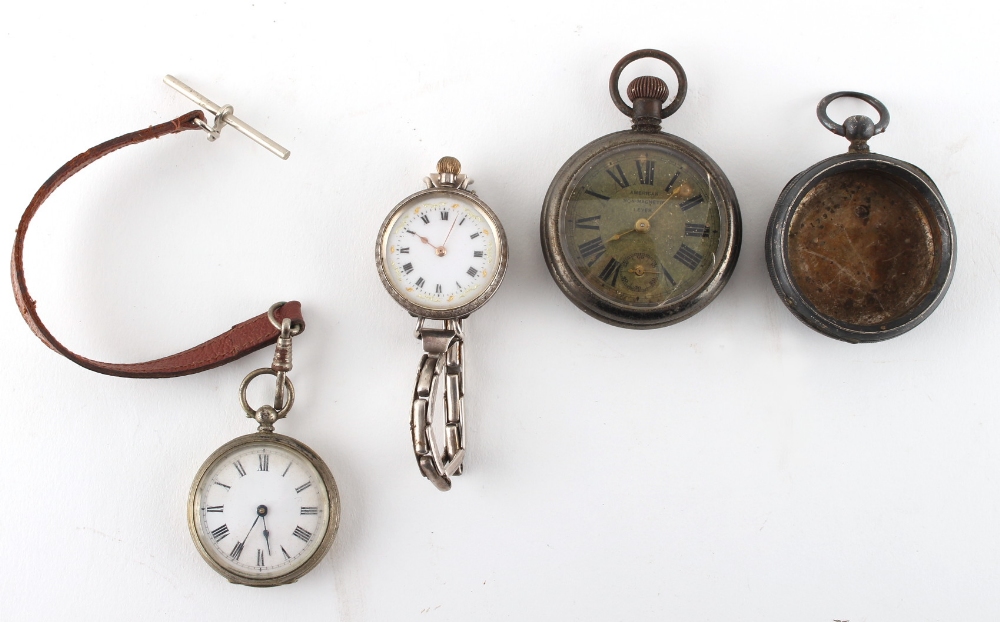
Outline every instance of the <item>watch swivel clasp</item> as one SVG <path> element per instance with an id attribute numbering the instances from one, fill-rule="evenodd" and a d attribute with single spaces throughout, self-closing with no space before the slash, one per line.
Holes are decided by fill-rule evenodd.
<path id="1" fill-rule="evenodd" d="M 235 116 L 233 107 L 229 105 L 220 106 L 171 75 L 166 75 L 163 80 L 166 84 L 211 113 L 215 116 L 211 125 L 200 120 L 194 121 L 209 134 L 208 140 L 213 141 L 218 138 L 223 127 L 230 126 L 284 160 L 290 158 L 290 151 Z"/>

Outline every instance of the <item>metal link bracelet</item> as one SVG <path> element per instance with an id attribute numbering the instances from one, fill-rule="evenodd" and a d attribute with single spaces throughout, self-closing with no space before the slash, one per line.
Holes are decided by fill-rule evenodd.
<path id="1" fill-rule="evenodd" d="M 451 489 L 451 477 L 461 475 L 465 449 L 464 408 L 464 340 L 462 320 L 445 320 L 443 328 L 428 328 L 424 326 L 425 319 L 420 317 L 414 335 L 421 340 L 425 352 L 418 368 L 411 412 L 411 430 L 415 454 L 420 470 L 439 490 L 446 491 Z M 443 377 L 445 387 L 443 399 L 445 415 L 443 452 L 432 428 L 436 415 L 439 384 Z"/>

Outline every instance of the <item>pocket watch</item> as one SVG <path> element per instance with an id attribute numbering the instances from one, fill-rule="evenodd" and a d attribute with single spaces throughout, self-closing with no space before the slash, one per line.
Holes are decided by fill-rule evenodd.
<path id="1" fill-rule="evenodd" d="M 583 311 L 608 324 L 634 329 L 657 328 L 681 321 L 702 309 L 717 296 L 734 271 L 741 243 L 741 220 L 736 196 L 725 174 L 705 152 L 681 138 L 660 131 L 661 120 L 677 111 L 686 97 L 687 81 L 682 67 L 671 55 L 647 48 L 627 55 L 615 66 L 610 79 L 611 97 L 618 109 L 633 119 L 633 129 L 609 134 L 584 146 L 563 165 L 548 188 L 541 218 L 541 240 L 547 267 L 563 293 Z M 633 106 L 624 103 L 619 92 L 619 78 L 625 66 L 646 56 L 666 62 L 676 72 L 679 92 L 668 106 L 668 85 L 659 78 L 644 75 L 630 82 L 626 92 Z"/>
<path id="2" fill-rule="evenodd" d="M 246 416 L 257 419 L 259 433 L 234 439 L 213 453 L 200 469 L 189 492 L 187 512 L 189 531 L 199 552 L 212 567 L 232 582 L 253 586 L 272 586 L 293 582 L 314 567 L 329 549 L 338 528 L 340 511 L 338 490 L 328 467 L 311 449 L 294 439 L 274 433 L 274 423 L 288 414 L 294 402 L 294 387 L 286 375 L 292 368 L 292 338 L 305 328 L 300 302 L 277 302 L 264 312 L 201 344 L 175 354 L 140 363 L 107 363 L 79 355 L 59 342 L 38 316 L 36 300 L 30 295 L 24 273 L 23 252 L 29 224 L 47 198 L 68 179 L 96 161 L 125 147 L 188 131 L 206 130 L 209 142 L 218 139 L 223 128 L 229 125 L 285 160 L 290 152 L 234 115 L 232 106 L 219 106 L 172 76 L 165 76 L 164 82 L 216 115 L 210 126 L 203 112 L 197 109 L 174 119 L 108 140 L 82 153 L 65 163 L 40 187 L 23 213 L 15 237 L 11 263 L 12 286 L 19 310 L 29 327 L 49 348 L 85 368 L 102 374 L 130 378 L 167 378 L 194 374 L 228 363 L 275 342 L 276 346 L 271 366 L 250 372 L 239 389 Z M 254 378 L 267 374 L 275 375 L 276 387 L 274 404 L 252 409 L 247 402 L 246 388 Z"/>
<path id="3" fill-rule="evenodd" d="M 424 354 L 419 364 L 411 409 L 411 431 L 415 454 L 421 473 L 443 492 L 451 489 L 451 476 L 461 475 L 465 449 L 464 410 L 464 319 L 487 302 L 497 290 L 505 273 L 508 253 L 505 234 L 497 215 L 468 187 L 473 181 L 462 173 L 460 162 L 453 157 L 444 157 L 437 163 L 437 173 L 424 178 L 426 188 L 404 199 L 391 211 L 381 226 L 376 243 L 376 264 L 381 281 L 393 299 L 418 320 L 415 335 L 422 343 Z M 442 380 L 444 384 L 443 404 L 445 412 L 443 450 L 432 429 L 438 402 L 438 385 Z M 441 321 L 436 327 L 427 326 L 427 320 Z"/>
<path id="4" fill-rule="evenodd" d="M 195 546 L 208 564 L 231 582 L 256 587 L 270 587 L 294 582 L 317 565 L 332 545 L 339 525 L 340 507 L 338 490 L 330 469 L 312 449 L 297 440 L 274 432 L 274 423 L 287 415 L 295 401 L 294 387 L 286 374 L 291 368 L 291 339 L 302 327 L 294 327 L 286 317 L 279 325 L 273 316 L 277 303 L 269 312 L 269 317 L 281 330 L 271 368 L 254 369 L 240 385 L 240 398 L 244 412 L 259 423 L 257 433 L 238 437 L 219 448 L 206 460 L 194 478 L 188 501 L 188 525 Z M 277 381 L 274 406 L 266 404 L 254 410 L 247 402 L 246 391 L 251 381 L 261 375 L 274 375 Z"/>
<path id="5" fill-rule="evenodd" d="M 906 162 L 871 152 L 867 141 L 887 128 L 890 116 L 884 104 L 868 94 L 844 91 L 831 94 L 821 100 L 816 111 L 822 126 L 851 141 L 848 153 L 827 158 L 795 176 L 780 193 L 767 229 L 765 254 L 772 283 L 788 309 L 808 326 L 828 336 L 853 343 L 881 341 L 901 335 L 921 323 L 938 307 L 951 282 L 956 262 L 954 224 L 939 189 L 924 171 Z M 852 116 L 839 125 L 826 114 L 829 103 L 844 96 L 867 101 L 880 115 L 877 123 L 865 115 Z"/>

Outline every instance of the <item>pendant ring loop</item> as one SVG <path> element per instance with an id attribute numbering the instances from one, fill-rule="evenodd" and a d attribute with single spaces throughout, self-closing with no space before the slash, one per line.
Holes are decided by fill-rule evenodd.
<path id="1" fill-rule="evenodd" d="M 625 67 L 637 60 L 643 58 L 654 58 L 662 61 L 670 66 L 675 73 L 678 81 L 678 87 L 676 95 L 669 105 L 663 107 L 661 112 L 662 118 L 669 117 L 677 111 L 685 99 L 687 92 L 687 81 L 685 72 L 678 61 L 672 56 L 664 52 L 653 49 L 643 49 L 628 54 L 617 63 L 612 72 L 609 85 L 612 99 L 616 106 L 622 113 L 631 118 L 633 114 L 633 107 L 628 105 L 621 96 L 619 89 L 619 82 L 620 76 Z"/>
<path id="2" fill-rule="evenodd" d="M 244 379 L 241 384 L 239 390 L 241 404 L 248 417 L 254 418 L 257 411 L 250 407 L 246 395 L 247 388 L 250 382 L 259 376 L 269 374 L 277 377 L 280 373 L 270 368 L 260 368 L 250 372 Z M 295 400 L 295 389 L 290 379 L 285 374 L 284 379 L 284 386 L 287 391 L 287 400 L 277 412 L 277 419 L 284 418 L 290 410 Z"/>
<path id="3" fill-rule="evenodd" d="M 890 116 L 887 108 L 881 101 L 865 93 L 850 91 L 840 91 L 828 95 L 821 100 L 817 106 L 817 116 L 822 125 L 832 132 L 840 136 L 845 136 L 846 132 L 843 124 L 839 124 L 833 121 L 826 112 L 830 103 L 839 98 L 848 97 L 861 100 L 872 106 L 879 114 L 879 119 L 874 128 L 874 135 L 883 133 L 889 124 Z"/>

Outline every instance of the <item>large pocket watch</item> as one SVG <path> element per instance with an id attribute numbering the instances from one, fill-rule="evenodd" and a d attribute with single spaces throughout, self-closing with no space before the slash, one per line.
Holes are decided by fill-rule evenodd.
<path id="1" fill-rule="evenodd" d="M 660 131 L 661 120 L 676 112 L 686 97 L 687 81 L 682 66 L 671 56 L 658 50 L 639 50 L 624 57 L 615 67 L 610 78 L 611 98 L 619 109 L 633 119 L 633 129 L 605 135 L 581 148 L 559 169 L 546 194 L 541 220 L 541 240 L 548 269 L 564 294 L 582 310 L 605 323 L 637 329 L 662 327 L 685 319 L 705 307 L 719 294 L 734 270 L 741 244 L 741 218 L 734 190 L 723 172 L 706 153 L 683 139 Z M 669 106 L 667 83 L 657 77 L 643 76 L 631 81 L 626 92 L 633 105 L 625 104 L 619 92 L 619 76 L 627 65 L 646 56 L 666 62 L 676 72 L 679 90 Z"/>
<path id="2" fill-rule="evenodd" d="M 411 432 L 415 456 L 421 473 L 441 491 L 450 490 L 453 476 L 461 474 L 465 452 L 464 403 L 464 319 L 487 302 L 497 290 L 505 273 L 508 253 L 505 234 L 497 215 L 468 187 L 473 180 L 461 173 L 460 161 L 445 156 L 437 163 L 437 173 L 424 178 L 426 188 L 404 199 L 387 216 L 380 229 L 376 244 L 376 263 L 381 281 L 393 299 L 418 320 L 415 335 L 421 341 L 424 352 L 418 367 L 411 407 Z M 444 387 L 443 443 L 438 441 L 433 431 L 441 383 Z M 429 325 L 428 320 L 441 322 L 436 326 Z"/>
<path id="3" fill-rule="evenodd" d="M 246 376 L 240 387 L 241 404 L 247 416 L 258 421 L 258 432 L 238 437 L 219 448 L 206 460 L 194 478 L 188 501 L 188 525 L 195 547 L 210 566 L 231 582 L 256 587 L 270 587 L 294 582 L 317 565 L 332 545 L 339 525 L 340 507 L 338 490 L 330 469 L 312 449 L 295 439 L 274 432 L 274 423 L 288 414 L 295 401 L 294 387 L 286 374 L 291 368 L 291 340 L 301 327 L 294 327 L 286 317 L 280 324 L 275 320 L 274 311 L 281 303 L 276 303 L 267 315 L 280 330 L 272 367 L 254 370 Z M 251 408 L 245 394 L 251 381 L 261 375 L 274 375 L 276 388 L 274 403 Z"/>
<path id="4" fill-rule="evenodd" d="M 887 128 L 890 114 L 883 103 L 867 94 L 844 91 L 828 95 L 819 102 L 816 114 L 824 127 L 852 142 L 847 153 L 827 158 L 795 176 L 780 194 L 769 222 L 765 241 L 767 265 L 773 284 L 788 309 L 808 326 L 830 337 L 853 343 L 883 341 L 913 329 L 934 311 L 946 293 L 954 273 L 956 237 L 953 222 L 938 187 L 924 171 L 909 163 L 870 151 L 867 141 Z M 879 112 L 878 123 L 863 114 L 850 117 L 842 124 L 835 123 L 827 114 L 828 104 L 841 97 L 860 98 Z"/>

